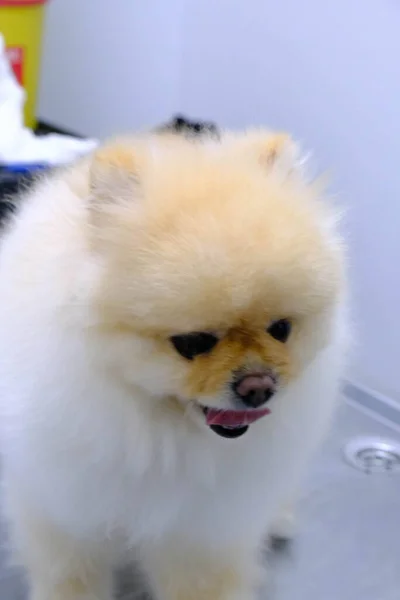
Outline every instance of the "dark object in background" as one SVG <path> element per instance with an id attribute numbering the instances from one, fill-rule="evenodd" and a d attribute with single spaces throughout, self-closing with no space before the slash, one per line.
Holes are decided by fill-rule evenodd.
<path id="1" fill-rule="evenodd" d="M 10 166 L 0 166 L 0 226 L 4 222 L 8 215 L 16 210 L 18 204 L 15 200 L 19 193 L 29 188 L 37 178 L 41 171 L 49 169 L 46 165 L 36 164 L 21 164 Z"/>
<path id="2" fill-rule="evenodd" d="M 14 196 L 25 189 L 30 186 L 36 175 L 36 171 L 15 172 L 9 171 L 6 168 L 0 167 L 0 226 L 10 213 L 14 212 L 16 208 L 16 204 L 13 200 Z"/>
<path id="3" fill-rule="evenodd" d="M 181 115 L 177 115 L 168 122 L 156 129 L 160 132 L 173 132 L 187 136 L 208 135 L 214 137 L 219 138 L 219 131 L 216 125 L 212 122 L 191 120 Z"/>
<path id="4" fill-rule="evenodd" d="M 73 137 L 80 139 L 84 139 L 84 136 L 68 129 L 63 128 L 53 124 L 46 121 L 39 121 L 35 129 L 35 133 L 37 136 L 41 136 L 54 133 L 65 135 Z"/>

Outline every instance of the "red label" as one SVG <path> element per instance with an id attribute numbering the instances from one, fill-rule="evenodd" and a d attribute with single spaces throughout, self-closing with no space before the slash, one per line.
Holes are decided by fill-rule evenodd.
<path id="1" fill-rule="evenodd" d="M 19 83 L 23 86 L 23 77 L 24 55 L 24 48 L 17 46 L 10 46 L 6 48 L 6 52 L 7 56 L 16 78 Z"/>

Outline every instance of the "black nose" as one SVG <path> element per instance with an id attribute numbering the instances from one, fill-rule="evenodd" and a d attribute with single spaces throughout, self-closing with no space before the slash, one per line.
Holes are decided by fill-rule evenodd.
<path id="1" fill-rule="evenodd" d="M 275 382 L 269 375 L 249 374 L 236 383 L 234 387 L 236 393 L 243 403 L 250 408 L 257 408 L 268 402 L 275 392 Z"/>
<path id="2" fill-rule="evenodd" d="M 264 391 L 259 390 L 250 392 L 245 396 L 240 398 L 243 403 L 250 408 L 257 408 L 261 406 L 267 402 L 273 396 L 274 392 L 271 390 L 266 390 Z"/>

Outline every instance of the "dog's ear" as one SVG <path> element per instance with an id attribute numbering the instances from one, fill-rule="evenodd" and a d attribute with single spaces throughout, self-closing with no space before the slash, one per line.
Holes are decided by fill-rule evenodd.
<path id="1" fill-rule="evenodd" d="M 114 245 L 125 225 L 130 226 L 137 222 L 142 208 L 143 187 L 142 183 L 144 170 L 148 159 L 147 145 L 144 139 L 127 137 L 108 142 L 101 146 L 89 157 L 85 166 L 86 170 L 86 187 L 87 233 L 91 247 L 97 252 L 102 252 L 110 244 Z"/>
<path id="2" fill-rule="evenodd" d="M 260 139 L 260 144 L 258 148 L 258 159 L 261 165 L 267 167 L 267 168 L 276 166 L 283 161 L 285 162 L 290 161 L 292 163 L 294 147 L 293 149 L 294 143 L 288 134 L 284 133 L 277 133 L 272 135 L 268 135 L 265 139 Z"/>
<path id="3" fill-rule="evenodd" d="M 91 209 L 94 211 L 103 209 L 110 205 L 132 201 L 137 193 L 140 183 L 140 154 L 129 141 L 118 140 L 111 142 L 97 150 L 92 157 L 90 167 L 89 176 L 90 198 Z"/>
<path id="4" fill-rule="evenodd" d="M 261 167 L 270 172 L 274 172 L 284 179 L 290 179 L 294 177 L 299 177 L 303 178 L 305 158 L 301 154 L 299 146 L 288 133 L 276 133 L 264 131 L 248 132 L 243 141 L 245 152 L 259 163 Z"/>

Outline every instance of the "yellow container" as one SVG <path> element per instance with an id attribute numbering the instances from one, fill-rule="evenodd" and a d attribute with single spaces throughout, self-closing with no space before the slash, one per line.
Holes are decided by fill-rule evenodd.
<path id="1" fill-rule="evenodd" d="M 25 122 L 28 127 L 34 127 L 36 123 L 36 104 L 39 75 L 42 33 L 46 0 L 0 0 L 0 32 L 5 38 L 7 53 L 17 79 L 26 90 L 27 96 L 24 112 Z"/>

